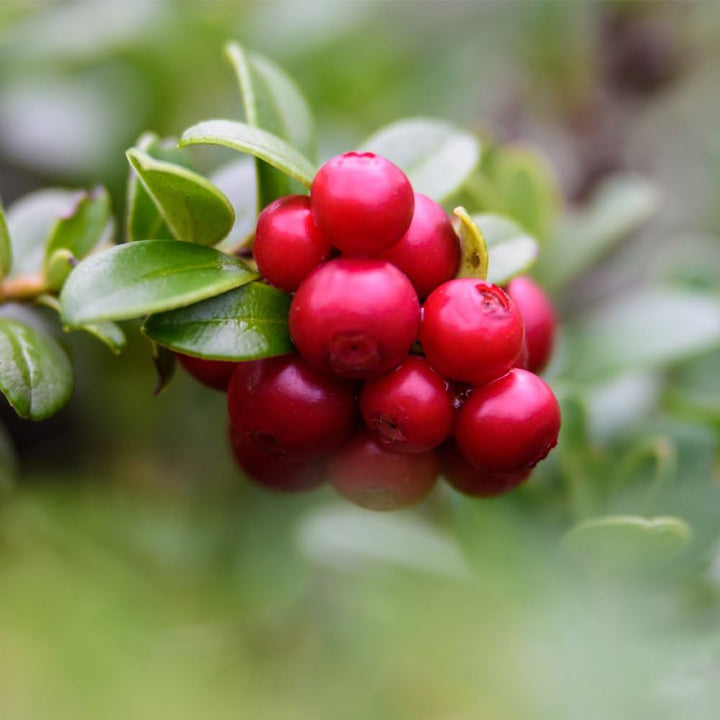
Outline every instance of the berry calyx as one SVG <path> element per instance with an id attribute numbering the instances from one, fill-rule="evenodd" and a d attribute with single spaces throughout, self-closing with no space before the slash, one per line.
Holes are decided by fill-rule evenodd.
<path id="1" fill-rule="evenodd" d="M 339 493 L 357 505 L 368 509 L 386 511 L 414 505 L 422 501 L 430 492 L 436 480 L 439 468 L 439 458 L 436 452 L 406 454 L 394 453 L 377 445 L 365 429 L 359 429 L 328 461 L 329 480 Z"/>
<path id="2" fill-rule="evenodd" d="M 269 283 L 286 292 L 294 292 L 306 276 L 330 254 L 330 246 L 316 227 L 311 211 L 309 196 L 291 195 L 274 201 L 261 212 L 257 222 L 255 238 L 253 245 L 253 254 L 260 272 Z"/>
<path id="3" fill-rule="evenodd" d="M 237 364 L 236 362 L 212 360 L 177 353 L 176 357 L 184 369 L 199 382 L 211 388 L 222 391 L 226 390 L 231 376 Z"/>
<path id="4" fill-rule="evenodd" d="M 460 243 L 449 218 L 442 207 L 438 203 L 424 195 L 416 193 L 412 221 L 407 231 L 400 240 L 381 256 L 401 269 L 410 279 L 419 297 L 423 300 L 438 286 L 454 277 L 460 260 Z"/>
<path id="5" fill-rule="evenodd" d="M 395 452 L 412 453 L 429 451 L 440 445 L 451 433 L 454 420 L 453 404 L 444 380 L 421 357 L 409 356 L 391 372 L 364 383 L 359 394 L 359 407 L 368 432 L 379 445 Z"/>
<path id="6" fill-rule="evenodd" d="M 417 334 L 420 312 L 417 296 L 410 282 L 402 272 L 386 261 L 354 258 L 339 258 L 321 265 L 303 281 L 293 299 L 289 315 L 289 329 L 292 340 L 300 354 L 312 365 L 322 371 L 349 378 L 365 379 L 377 376 L 395 367 L 407 354 Z"/>
<path id="7" fill-rule="evenodd" d="M 285 460 L 301 460 L 321 457 L 331 452 L 345 440 L 352 430 L 356 420 L 355 384 L 319 372 L 296 355 L 290 355 L 237 364 L 228 387 L 228 407 L 231 420 L 245 443 L 263 450 L 274 458 Z"/>
<path id="8" fill-rule="evenodd" d="M 474 389 L 457 413 L 454 434 L 459 451 L 470 463 L 480 470 L 493 473 L 521 473 L 531 469 L 556 445 L 561 422 L 559 405 L 551 389 L 540 377 L 521 369 L 513 369 L 509 373 L 488 385 Z"/>
<path id="9" fill-rule="evenodd" d="M 414 197 L 411 185 L 404 173 L 387 159 L 368 152 L 349 152 L 330 159 L 320 168 L 312 183 L 310 194 L 312 210 L 317 225 L 330 244 L 345 255 L 369 257 L 379 255 L 400 240 L 409 227 L 413 215 Z"/>
<path id="10" fill-rule="evenodd" d="M 519 312 L 512 301 L 499 287 L 488 282 L 471 278 L 462 278 L 446 282 L 431 293 L 423 307 L 423 316 L 419 338 L 427 359 L 434 369 L 447 378 L 477 385 L 485 384 L 501 376 L 509 370 L 520 353 L 524 336 L 523 323 Z"/>

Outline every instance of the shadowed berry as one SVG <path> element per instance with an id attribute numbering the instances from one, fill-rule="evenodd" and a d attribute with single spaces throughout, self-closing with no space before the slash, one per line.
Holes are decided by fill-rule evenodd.
<path id="1" fill-rule="evenodd" d="M 236 362 L 213 360 L 205 359 L 181 354 L 177 353 L 176 357 L 185 370 L 198 381 L 207 386 L 224 392 L 227 388 L 230 377 L 237 364 Z"/>

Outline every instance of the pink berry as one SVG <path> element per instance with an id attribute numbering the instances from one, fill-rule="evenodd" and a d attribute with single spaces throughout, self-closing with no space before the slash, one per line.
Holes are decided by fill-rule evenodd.
<path id="1" fill-rule="evenodd" d="M 309 196 L 291 195 L 279 199 L 267 206 L 261 213 L 258 219 L 253 247 L 253 254 L 261 274 L 274 286 L 287 292 L 294 292 L 306 276 L 330 254 L 330 246 L 317 229 L 311 213 Z"/>
<path id="2" fill-rule="evenodd" d="M 240 363 L 232 375 L 228 389 L 228 408 L 231 419 L 244 442 L 262 449 L 276 458 L 287 460 L 301 460 L 315 458 L 328 454 L 341 444 L 351 432 L 356 420 L 355 384 L 318 372 L 298 356 L 293 355 Z"/>
<path id="3" fill-rule="evenodd" d="M 394 264 L 407 274 L 421 299 L 426 297 L 438 286 L 454 277 L 460 260 L 460 243 L 449 218 L 442 207 L 436 202 L 426 196 L 416 193 L 413 218 L 407 231 L 399 241 L 383 254 L 382 258 Z"/>
<path id="4" fill-rule="evenodd" d="M 488 385 L 475 389 L 460 409 L 457 415 L 454 433 L 458 448 L 464 457 L 478 469 L 493 473 L 522 473 L 534 467 L 556 445 L 561 422 L 559 405 L 552 391 L 540 377 L 521 369 L 513 369 L 509 373 Z"/>
<path id="5" fill-rule="evenodd" d="M 299 353 L 312 365 L 320 370 L 348 378 L 365 379 L 379 375 L 395 367 L 407 354 L 417 334 L 420 312 L 418 299 L 410 282 L 404 274 L 388 262 L 370 259 L 338 258 L 318 267 L 303 282 L 294 296 L 289 315 L 290 334 Z"/>
<path id="6" fill-rule="evenodd" d="M 497 286 L 477 279 L 463 278 L 446 282 L 430 294 L 423 307 L 423 317 L 419 337 L 428 362 L 444 377 L 477 385 L 488 383 L 506 373 L 511 367 L 521 351 L 524 334 L 521 316 L 511 299 Z"/>
<path id="7" fill-rule="evenodd" d="M 405 174 L 396 166 L 384 158 L 371 153 L 349 152 L 331 159 L 320 168 L 313 181 L 310 195 L 313 214 L 317 225 L 330 244 L 346 255 L 372 257 L 380 254 L 399 241 L 410 225 L 413 213 L 414 199 L 412 188 Z"/>
<path id="8" fill-rule="evenodd" d="M 382 376 L 366 381 L 362 386 L 359 397 L 359 407 L 369 433 L 378 444 L 395 452 L 426 452 L 440 445 L 451 433 L 454 420 L 454 412 L 451 398 L 447 390 L 445 381 L 420 357 L 410 355 L 397 368 Z"/>
<path id="9" fill-rule="evenodd" d="M 330 482 L 340 494 L 361 507 L 376 510 L 393 510 L 419 503 L 429 494 L 436 480 L 439 469 L 439 458 L 436 452 L 405 454 L 393 453 L 377 445 L 365 430 L 358 430 L 328 461 L 328 470 Z"/>
<path id="10" fill-rule="evenodd" d="M 230 377 L 237 364 L 236 362 L 212 360 L 176 353 L 176 357 L 185 370 L 198 381 L 203 384 L 214 389 L 226 391 Z"/>

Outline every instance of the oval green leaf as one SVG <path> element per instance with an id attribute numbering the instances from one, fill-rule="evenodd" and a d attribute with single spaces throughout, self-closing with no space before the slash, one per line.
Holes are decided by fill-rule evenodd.
<path id="1" fill-rule="evenodd" d="M 0 279 L 4 278 L 9 272 L 12 262 L 12 253 L 9 233 L 2 203 L 0 201 Z"/>
<path id="2" fill-rule="evenodd" d="M 121 245 L 89 257 L 77 266 L 64 285 L 60 298 L 64 322 L 71 328 L 102 321 L 127 319 L 188 305 L 238 287 L 255 279 L 258 275 L 239 259 L 205 246 L 172 240 L 147 240 Z"/>
<path id="3" fill-rule="evenodd" d="M 51 416 L 67 403 L 73 391 L 73 379 L 71 367 L 67 356 L 57 343 L 42 333 L 22 323 L 6 318 L 0 318 L 0 389 L 21 418 L 36 420 L 41 420 Z"/>
<path id="4" fill-rule="evenodd" d="M 461 256 L 460 265 L 456 277 L 461 278 L 467 277 L 485 279 L 488 272 L 488 248 L 482 232 L 478 226 L 463 207 L 458 207 L 453 210 L 453 214 L 458 218 L 458 232 L 461 248 Z"/>
<path id="5" fill-rule="evenodd" d="M 287 323 L 291 297 L 276 289 L 257 282 L 253 282 L 240 288 L 187 307 L 150 316 L 144 323 L 143 332 L 156 342 L 175 351 L 211 359 L 242 361 L 291 353 L 293 348 L 289 335 Z"/>
<path id="6" fill-rule="evenodd" d="M 477 214 L 472 216 L 473 221 L 479 226 L 486 241 L 489 253 L 487 278 L 490 282 L 500 285 L 507 283 L 514 276 L 528 271 L 536 261 L 538 257 L 539 250 L 537 241 L 512 220 L 495 214 Z"/>
<path id="7" fill-rule="evenodd" d="M 427 118 L 411 118 L 398 121 L 381 129 L 360 145 L 360 150 L 372 152 L 385 157 L 400 167 L 408 176 L 415 191 L 428 196 L 439 202 L 444 201 L 459 191 L 475 169 L 480 159 L 480 142 L 475 136 L 444 121 Z"/>
<path id="8" fill-rule="evenodd" d="M 314 165 L 303 155 L 291 145 L 275 135 L 266 131 L 241 122 L 226 120 L 207 120 L 193 126 L 185 131 L 180 141 L 181 146 L 200 144 L 219 145 L 252 155 L 266 162 L 309 188 L 316 171 Z"/>
<path id="9" fill-rule="evenodd" d="M 70 250 L 64 248 L 60 248 L 54 252 L 48 260 L 46 260 L 44 273 L 47 286 L 50 291 L 55 292 L 59 291 L 62 286 L 77 262 Z"/>

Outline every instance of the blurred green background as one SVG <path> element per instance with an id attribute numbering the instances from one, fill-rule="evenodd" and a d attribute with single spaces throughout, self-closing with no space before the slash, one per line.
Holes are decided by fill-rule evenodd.
<path id="1" fill-rule="evenodd" d="M 562 317 L 562 343 L 548 377 L 562 400 L 564 426 L 560 445 L 525 488 L 500 501 L 469 501 L 441 487 L 421 509 L 384 516 L 354 510 L 325 489 L 302 497 L 281 497 L 253 488 L 235 471 L 227 449 L 224 398 L 178 374 L 166 393 L 153 397 L 154 372 L 147 343 L 129 326 L 130 348 L 118 359 L 85 336 L 66 335 L 76 371 L 75 397 L 57 417 L 40 424 L 19 421 L 4 405 L 0 499 L 0 719 L 11 720 L 70 718 L 233 718 L 473 720 L 631 718 L 716 719 L 720 710 L 720 487 L 718 483 L 720 420 L 720 146 L 720 4 L 713 2 L 257 2 L 31 2 L 0 3 L 0 194 L 6 206 L 37 187 L 108 185 L 121 228 L 128 149 L 145 129 L 173 137 L 201 118 L 242 116 L 241 103 L 221 47 L 230 38 L 273 58 L 299 82 L 317 116 L 321 158 L 352 147 L 384 123 L 415 114 L 445 118 L 503 146 L 534 147 L 551 163 L 564 199 L 556 208 L 553 179 L 546 179 L 543 222 L 535 227 L 545 245 L 537 273 L 552 293 Z M 635 525 L 564 535 L 583 520 L 619 515 L 678 517 L 677 524 Z"/>

